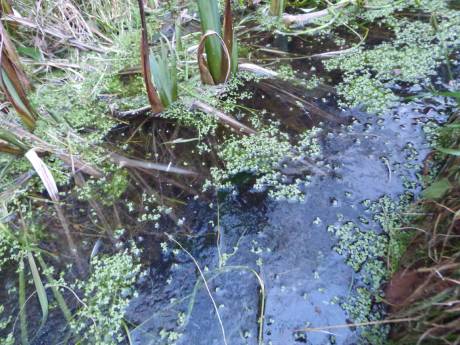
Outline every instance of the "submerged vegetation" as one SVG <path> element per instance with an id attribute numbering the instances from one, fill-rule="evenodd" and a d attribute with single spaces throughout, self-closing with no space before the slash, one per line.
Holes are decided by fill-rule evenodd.
<path id="1" fill-rule="evenodd" d="M 439 118 L 430 118 L 432 106 L 423 106 L 419 117 L 435 151 L 425 163 L 409 140 L 402 150 L 405 162 L 393 162 L 391 152 L 377 158 L 388 172 L 388 180 L 401 179 L 400 197 L 380 195 L 374 200 L 353 200 L 354 220 L 337 213 L 335 222 L 324 224 L 318 216 L 306 231 L 327 231 L 331 237 L 331 257 L 338 254 L 354 273 L 348 294 L 330 299 L 339 304 L 362 344 L 418 344 L 459 343 L 458 307 L 459 273 L 457 233 L 458 149 L 458 50 L 460 42 L 460 12 L 452 0 L 381 0 L 163 1 L 71 0 L 41 2 L 0 0 L 1 117 L 0 122 L 0 290 L 0 343 L 5 344 L 135 344 L 134 336 L 147 320 L 127 320 L 126 309 L 140 295 L 137 290 L 182 265 L 190 264 L 197 283 L 182 282 L 191 289 L 181 300 L 169 294 L 171 308 L 190 298 L 186 308 L 178 313 L 176 325 L 151 335 L 155 343 L 178 344 L 191 318 L 198 290 L 205 290 L 225 344 L 235 332 L 226 332 L 221 315 L 227 311 L 217 288 L 207 286 L 229 272 L 249 273 L 257 288 L 253 304 L 240 309 L 257 310 L 257 322 L 240 331 L 242 339 L 264 345 L 264 327 L 274 324 L 266 314 L 265 257 L 274 253 L 253 239 L 249 247 L 254 263 L 231 262 L 239 255 L 240 243 L 249 232 L 264 233 L 257 227 L 244 231 L 232 249 L 222 236 L 220 205 L 228 200 L 238 200 L 250 210 L 261 195 L 266 206 L 289 204 L 293 211 L 309 198 L 311 190 L 329 179 L 343 180 L 336 162 L 341 150 L 324 145 L 336 136 L 353 136 L 353 145 L 372 136 L 370 123 L 363 123 L 362 133 L 352 132 L 360 122 L 350 114 L 372 115 L 378 128 L 387 117 L 397 124 L 396 110 L 408 104 L 448 99 L 444 116 L 451 116 L 447 125 L 438 127 Z M 202 269 L 195 250 L 182 243 L 203 236 L 202 227 L 218 250 L 218 265 L 207 258 Z M 299 342 L 309 338 L 312 328 L 300 326 L 290 332 Z M 334 211 L 339 202 L 326 196 L 316 202 Z M 197 209 L 216 210 L 215 221 Z M 425 187 L 421 202 L 416 196 Z"/>

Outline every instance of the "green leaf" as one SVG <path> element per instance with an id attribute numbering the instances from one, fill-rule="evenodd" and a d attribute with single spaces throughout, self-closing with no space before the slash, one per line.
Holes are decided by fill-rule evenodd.
<path id="1" fill-rule="evenodd" d="M 175 54 L 171 49 L 168 53 L 168 47 L 162 42 L 160 55 L 150 56 L 150 68 L 152 72 L 153 81 L 154 83 L 162 103 L 164 107 L 166 107 L 173 103 L 177 98 L 177 70 Z"/>
<path id="2" fill-rule="evenodd" d="M 21 345 L 29 345 L 28 336 L 28 327 L 26 311 L 26 302 L 25 281 L 24 262 L 21 257 L 19 268 L 19 289 L 18 294 L 19 310 L 20 329 Z"/>
<path id="3" fill-rule="evenodd" d="M 197 0 L 202 30 L 203 34 L 209 31 L 216 32 L 218 36 L 222 36 L 222 30 L 218 5 L 218 0 Z M 208 66 L 215 83 L 221 82 L 222 78 L 222 49 L 220 41 L 218 37 L 213 36 L 208 38 L 205 43 Z"/>
<path id="4" fill-rule="evenodd" d="M 272 0 L 270 6 L 270 14 L 273 16 L 281 17 L 283 14 L 285 9 L 286 3 L 285 5 L 285 0 Z"/>
<path id="5" fill-rule="evenodd" d="M 443 153 L 456 156 L 460 156 L 460 149 L 446 148 L 437 148 L 437 150 Z"/>
<path id="6" fill-rule="evenodd" d="M 449 97 L 451 97 L 455 99 L 457 103 L 459 103 L 460 105 L 460 91 L 445 91 L 443 92 L 439 92 L 438 94 L 442 96 Z"/>
<path id="7" fill-rule="evenodd" d="M 426 189 L 425 190 L 422 194 L 424 199 L 438 199 L 442 197 L 451 187 L 451 185 L 447 178 L 443 178 L 443 179 L 436 181 L 435 182 L 431 184 L 431 186 Z"/>
<path id="8" fill-rule="evenodd" d="M 19 54 L 27 56 L 36 61 L 40 61 L 41 59 L 41 54 L 39 49 L 34 47 L 31 47 L 23 46 L 21 47 L 17 47 L 17 50 Z"/>
<path id="9" fill-rule="evenodd" d="M 45 288 L 42 281 L 36 264 L 33 256 L 31 252 L 27 252 L 27 256 L 29 264 L 32 274 L 33 280 L 39 301 L 41 307 L 42 313 L 42 318 L 40 328 L 42 328 L 46 321 L 48 316 L 48 312 L 49 306 Z"/>

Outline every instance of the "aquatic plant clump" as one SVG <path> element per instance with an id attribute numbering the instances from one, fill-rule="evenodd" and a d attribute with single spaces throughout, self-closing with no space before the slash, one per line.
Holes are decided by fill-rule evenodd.
<path id="1" fill-rule="evenodd" d="M 321 150 L 317 136 L 321 129 L 315 128 L 304 133 L 296 145 L 292 145 L 289 140 L 289 136 L 275 127 L 271 127 L 253 135 L 241 138 L 234 137 L 223 145 L 218 154 L 226 166 L 222 169 L 215 167 L 211 168 L 212 181 L 208 182 L 204 188 L 208 188 L 212 185 L 219 189 L 234 189 L 232 179 L 241 173 L 247 173 L 256 177 L 251 189 L 259 192 L 268 191 L 269 196 L 276 200 L 300 201 L 304 198 L 303 187 L 309 183 L 309 175 L 302 177 L 289 176 L 283 171 L 293 164 L 303 164 L 305 159 L 314 159 L 319 157 Z"/>
<path id="2" fill-rule="evenodd" d="M 122 323 L 125 309 L 132 297 L 136 295 L 134 285 L 138 277 L 140 271 L 140 267 L 135 258 L 139 255 L 138 249 L 134 248 L 132 250 L 119 253 L 109 256 L 99 257 L 97 256 L 92 259 L 92 272 L 88 280 L 75 283 L 75 288 L 83 290 L 82 306 L 75 315 L 70 324 L 73 332 L 86 342 L 94 344 L 115 345 L 119 344 L 124 338 Z"/>
<path id="3" fill-rule="evenodd" d="M 326 69 L 330 71 L 339 69 L 344 75 L 343 81 L 337 88 L 338 92 L 342 97 L 342 106 L 347 107 L 363 106 L 367 111 L 374 113 L 381 113 L 398 104 L 399 99 L 394 90 L 400 84 L 417 84 L 426 86 L 431 84 L 431 77 L 436 74 L 436 69 L 445 62 L 450 50 L 457 45 L 459 37 L 460 21 L 456 11 L 451 11 L 442 7 L 439 13 L 432 14 L 437 24 L 398 18 L 391 16 L 379 19 L 381 25 L 386 26 L 395 33 L 395 39 L 390 42 L 385 42 L 369 49 L 360 47 L 349 53 L 338 56 L 324 62 Z"/>

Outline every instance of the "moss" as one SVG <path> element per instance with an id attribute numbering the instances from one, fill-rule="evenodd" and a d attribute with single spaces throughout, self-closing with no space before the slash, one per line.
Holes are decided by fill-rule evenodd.
<path id="1" fill-rule="evenodd" d="M 199 111 L 192 111 L 184 104 L 180 102 L 176 102 L 169 106 L 160 116 L 167 119 L 174 119 L 181 125 L 194 128 L 197 130 L 199 138 L 203 138 L 207 135 L 211 135 L 214 134 L 218 124 L 217 119 L 214 117 Z"/>

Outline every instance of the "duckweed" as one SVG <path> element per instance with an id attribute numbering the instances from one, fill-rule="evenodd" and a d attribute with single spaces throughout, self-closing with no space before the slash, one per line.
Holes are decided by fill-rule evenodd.
<path id="1" fill-rule="evenodd" d="M 133 287 L 136 281 L 140 271 L 140 265 L 136 262 L 139 250 L 134 247 L 130 250 L 108 256 L 99 257 L 97 256 L 92 259 L 92 272 L 88 280 L 75 283 L 75 288 L 83 290 L 83 296 L 82 300 L 84 304 L 77 312 L 74 318 L 70 323 L 73 332 L 79 336 L 86 343 L 110 345 L 117 345 L 124 337 L 122 330 L 122 321 L 125 309 L 131 298 L 137 294 Z"/>

